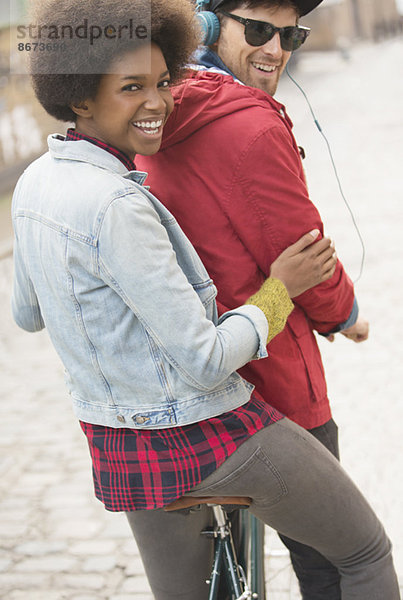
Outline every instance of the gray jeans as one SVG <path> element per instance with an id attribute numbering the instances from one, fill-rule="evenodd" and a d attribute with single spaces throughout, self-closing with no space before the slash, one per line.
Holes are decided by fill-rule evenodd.
<path id="1" fill-rule="evenodd" d="M 286 418 L 253 435 L 212 474 L 189 493 L 197 496 L 226 495 L 250 496 L 253 500 L 249 510 L 267 524 L 284 535 L 316 549 L 338 568 L 341 578 L 342 600 L 400 600 L 400 594 L 391 554 L 391 544 L 374 512 L 334 457 L 310 434 Z M 200 537 L 201 530 L 211 522 L 211 511 L 204 506 L 199 510 L 188 513 L 167 513 L 162 510 L 127 512 L 129 522 L 141 552 L 146 572 L 156 600 L 206 600 L 209 594 L 205 582 L 211 567 L 212 541 Z"/>
<path id="2" fill-rule="evenodd" d="M 337 569 L 319 553 L 310 547 L 290 539 L 280 534 L 280 538 L 290 552 L 290 556 L 293 567 L 298 579 L 302 600 L 341 600 L 340 579 L 340 575 Z M 339 460 L 338 427 L 332 419 L 324 424 L 308 431 L 319 441 Z"/>

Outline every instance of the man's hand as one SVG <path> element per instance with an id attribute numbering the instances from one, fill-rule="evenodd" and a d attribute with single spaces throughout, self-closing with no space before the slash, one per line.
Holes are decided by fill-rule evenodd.
<path id="1" fill-rule="evenodd" d="M 292 298 L 332 277 L 336 268 L 337 258 L 334 247 L 330 239 L 324 238 L 317 242 L 313 243 L 319 234 L 319 230 L 315 230 L 304 235 L 295 243 L 282 252 L 276 260 L 272 263 L 269 275 L 282 281 L 286 288 L 290 297 Z"/>
<path id="2" fill-rule="evenodd" d="M 367 340 L 369 335 L 369 323 L 363 318 L 359 316 L 355 324 L 347 329 L 340 332 L 347 338 L 352 340 L 357 343 L 359 343 Z"/>
<path id="3" fill-rule="evenodd" d="M 359 343 L 367 340 L 369 336 L 369 323 L 362 317 L 358 316 L 356 323 L 352 326 L 339 332 L 349 339 L 357 343 Z M 333 342 L 335 339 L 335 334 L 331 334 L 325 337 L 329 342 Z"/>

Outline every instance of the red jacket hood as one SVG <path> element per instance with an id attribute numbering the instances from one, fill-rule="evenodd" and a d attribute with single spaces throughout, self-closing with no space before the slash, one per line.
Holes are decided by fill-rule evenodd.
<path id="1" fill-rule="evenodd" d="M 285 108 L 268 94 L 262 90 L 240 84 L 230 76 L 208 71 L 190 71 L 187 75 L 187 79 L 172 88 L 172 93 L 175 100 L 175 107 L 165 126 L 161 148 L 163 150 L 182 141 L 199 129 L 219 118 L 246 109 L 252 106 L 267 106 L 267 103 L 271 104 L 275 110 L 283 113 L 292 128 L 292 124 L 285 112 Z"/>

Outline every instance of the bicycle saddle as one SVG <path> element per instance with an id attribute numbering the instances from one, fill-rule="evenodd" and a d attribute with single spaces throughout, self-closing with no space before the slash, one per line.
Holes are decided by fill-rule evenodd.
<path id="1" fill-rule="evenodd" d="M 233 506 L 239 508 L 243 507 L 248 508 L 252 502 L 251 497 L 222 497 L 224 496 L 217 497 L 213 496 L 203 497 L 189 496 L 185 495 L 165 506 L 164 510 L 168 512 L 171 511 L 179 510 L 188 508 L 202 504 L 212 504 L 229 506 Z"/>

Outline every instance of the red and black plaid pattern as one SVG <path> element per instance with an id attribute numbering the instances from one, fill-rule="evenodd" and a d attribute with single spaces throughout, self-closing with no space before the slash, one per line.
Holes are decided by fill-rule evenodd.
<path id="1" fill-rule="evenodd" d="M 80 422 L 87 439 L 92 459 L 95 493 L 96 497 L 104 503 L 106 509 L 112 511 L 129 511 L 160 508 L 185 494 L 212 473 L 244 442 L 252 435 L 282 418 L 281 414 L 262 400 L 255 392 L 248 403 L 237 409 L 195 424 L 167 429 L 152 430 L 118 429 Z"/>
<path id="2" fill-rule="evenodd" d="M 84 140 L 89 142 L 109 152 L 119 159 L 129 171 L 136 170 L 135 163 L 124 153 L 118 149 L 113 147 L 102 141 L 87 135 L 79 133 L 74 128 L 69 128 L 66 135 L 65 140 L 68 141 L 75 141 Z"/>

